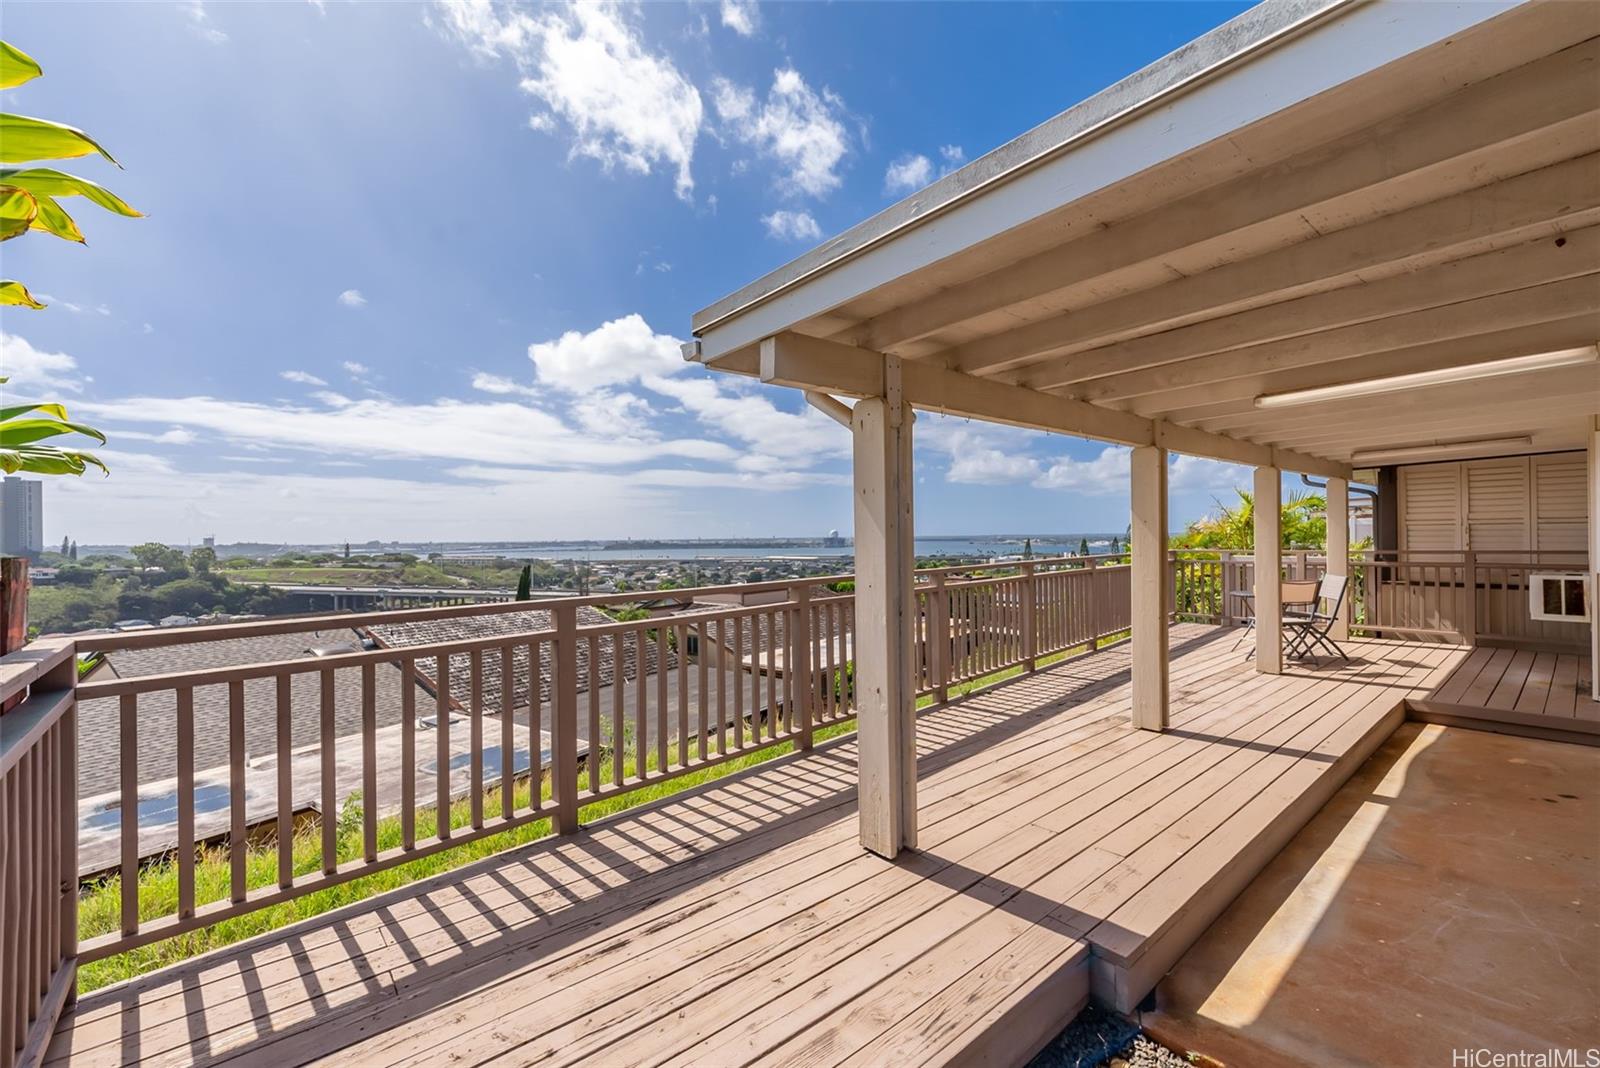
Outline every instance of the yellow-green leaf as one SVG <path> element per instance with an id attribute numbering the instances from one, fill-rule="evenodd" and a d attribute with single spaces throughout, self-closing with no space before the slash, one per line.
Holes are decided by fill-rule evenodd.
<path id="1" fill-rule="evenodd" d="M 40 194 L 34 194 L 38 207 L 38 211 L 29 228 L 51 233 L 66 240 L 81 243 L 86 243 L 83 235 L 73 219 L 53 198 Z"/>
<path id="2" fill-rule="evenodd" d="M 8 240 L 26 232 L 38 214 L 38 204 L 33 195 L 17 187 L 0 185 L 0 241 Z"/>
<path id="3" fill-rule="evenodd" d="M 0 183 L 9 184 L 33 193 L 56 197 L 81 195 L 108 211 L 131 217 L 141 217 L 143 213 L 133 208 L 115 194 L 92 181 L 51 168 L 0 168 Z"/>
<path id="4" fill-rule="evenodd" d="M 42 70 L 37 62 L 25 53 L 6 42 L 0 40 L 0 88 L 10 88 L 24 83 L 42 74 Z"/>
<path id="5" fill-rule="evenodd" d="M 0 280 L 0 306 L 8 305 L 23 306 L 38 310 L 43 310 L 46 306 L 36 300 L 22 283 L 12 280 Z M 5 378 L 0 378 L 0 383 L 4 382 Z"/>
<path id="6" fill-rule="evenodd" d="M 0 162 L 14 163 L 42 159 L 74 158 L 97 153 L 119 167 L 119 163 L 100 145 L 81 130 L 51 121 L 0 112 Z"/>

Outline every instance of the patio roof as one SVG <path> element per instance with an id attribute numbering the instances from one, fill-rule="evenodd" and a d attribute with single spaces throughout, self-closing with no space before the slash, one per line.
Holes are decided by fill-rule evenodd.
<path id="1" fill-rule="evenodd" d="M 881 397 L 888 365 L 912 407 L 1341 478 L 1398 450 L 1472 440 L 1451 455 L 1509 454 L 1584 445 L 1600 395 L 1593 348 L 1600 319 L 1600 8 L 1576 4 L 1413 4 L 1265 3 L 695 315 L 688 356 L 712 367 L 823 393 Z M 1262 406 L 1260 397 L 1420 372 L 1446 372 L 1453 381 L 1416 389 Z M 1555 352 L 1564 358 L 1491 368 L 1486 363 Z"/>

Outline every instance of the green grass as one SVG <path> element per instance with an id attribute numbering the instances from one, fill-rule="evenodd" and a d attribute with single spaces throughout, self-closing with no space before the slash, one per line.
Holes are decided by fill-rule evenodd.
<path id="1" fill-rule="evenodd" d="M 375 585 L 393 577 L 397 572 L 373 568 L 261 567 L 257 568 L 226 569 L 219 572 L 232 580 L 245 583 L 272 583 L 306 585 Z"/>
<path id="2" fill-rule="evenodd" d="M 542 819 L 358 878 L 85 965 L 79 970 L 79 991 L 84 992 L 124 980 L 462 866 L 552 834 L 549 819 Z M 579 822 L 590 823 L 606 816 L 671 796 L 794 752 L 793 741 L 786 741 L 583 807 Z M 87 940 L 120 929 L 120 878 L 112 877 L 85 889 L 79 897 L 80 938 Z M 140 873 L 140 916 L 145 923 L 171 916 L 177 911 L 178 881 L 176 862 L 171 859 L 146 866 Z M 232 874 L 225 848 L 202 850 L 195 864 L 195 896 L 199 905 L 228 898 Z M 251 889 L 277 884 L 277 851 L 275 843 L 264 843 L 246 851 L 246 882 Z M 362 856 L 362 819 L 358 801 L 347 805 L 338 829 L 337 854 L 340 863 Z M 321 832 L 315 826 L 296 835 L 293 852 L 295 876 L 310 876 L 321 869 Z M 950 686 L 953 699 L 1023 674 L 1021 665 Z M 378 821 L 378 851 L 400 847 L 402 840 L 401 820 L 396 815 Z M 459 830 L 471 827 L 470 799 L 463 798 L 451 806 L 451 826 Z M 815 730 L 813 739 L 818 742 L 854 731 L 853 717 Z M 419 809 L 415 820 L 419 835 L 431 835 L 436 808 Z M 1038 666 L 1043 667 L 1087 651 L 1086 645 L 1038 657 Z M 487 787 L 482 808 L 487 818 L 500 812 L 499 787 Z M 532 783 L 525 781 L 516 786 L 515 806 L 519 811 L 528 808 Z M 625 756 L 624 777 L 636 777 L 636 761 Z M 601 782 L 610 781 L 610 757 L 601 760 Z M 932 706 L 932 695 L 919 698 L 917 708 Z M 646 769 L 656 769 L 654 753 L 648 755 Z M 548 799 L 548 781 L 540 782 L 541 795 Z M 580 787 L 587 783 L 587 774 L 580 772 Z"/>

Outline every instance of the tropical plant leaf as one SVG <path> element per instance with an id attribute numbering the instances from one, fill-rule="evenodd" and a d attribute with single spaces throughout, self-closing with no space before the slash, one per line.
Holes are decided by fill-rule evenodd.
<path id="1" fill-rule="evenodd" d="M 0 162 L 14 163 L 42 159 L 74 158 L 97 153 L 120 168 L 120 163 L 104 148 L 81 130 L 47 120 L 5 113 L 0 113 Z"/>
<path id="2" fill-rule="evenodd" d="M 18 419 L 0 423 L 0 447 L 12 447 L 26 445 L 50 437 L 71 433 L 78 433 L 95 439 L 102 445 L 107 444 L 104 433 L 86 425 L 53 419 Z"/>
<path id="3" fill-rule="evenodd" d="M 0 40 L 0 88 L 10 88 L 20 85 L 41 75 L 42 70 L 38 63 L 25 53 L 6 42 Z"/>
<path id="4" fill-rule="evenodd" d="M 33 194 L 38 206 L 38 212 L 29 228 L 51 233 L 65 240 L 83 244 L 87 244 L 83 234 L 71 216 L 51 197 L 40 194 Z"/>
<path id="5" fill-rule="evenodd" d="M 65 407 L 59 403 L 41 402 L 4 408 L 0 408 L 0 424 L 9 421 L 29 412 L 40 412 L 62 421 L 67 421 L 69 417 Z"/>
<path id="6" fill-rule="evenodd" d="M 129 217 L 142 217 L 143 213 L 133 208 L 118 196 L 95 182 L 51 168 L 0 168 L 0 183 L 12 185 L 32 193 L 58 197 L 81 195 L 106 210 Z"/>
<path id="7" fill-rule="evenodd" d="M 0 306 L 9 305 L 23 306 L 38 310 L 43 310 L 47 306 L 36 300 L 22 283 L 14 280 L 0 280 Z M 0 383 L 4 383 L 6 379 L 0 377 Z"/>
<path id="8" fill-rule="evenodd" d="M 109 474 L 109 470 L 103 462 L 91 452 L 65 449 L 49 446 L 28 445 L 16 448 L 0 448 L 0 469 L 6 473 L 63 474 L 83 475 L 89 465 L 97 467 L 105 474 Z"/>
<path id="9" fill-rule="evenodd" d="M 36 198 L 25 190 L 7 185 L 0 185 L 0 241 L 8 240 L 26 232 L 32 224 L 38 213 L 38 204 Z"/>

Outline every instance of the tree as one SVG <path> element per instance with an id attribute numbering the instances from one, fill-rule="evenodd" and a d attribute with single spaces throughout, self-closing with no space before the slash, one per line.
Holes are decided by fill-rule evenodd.
<path id="1" fill-rule="evenodd" d="M 204 575 L 210 574 L 217 562 L 217 555 L 215 549 L 209 546 L 202 546 L 193 549 L 189 554 L 188 560 L 190 568 L 197 573 Z"/>
<path id="2" fill-rule="evenodd" d="M 1192 522 L 1174 542 L 1177 547 L 1246 550 L 1254 548 L 1254 494 L 1238 489 L 1238 501 L 1230 507 L 1217 501 L 1217 512 Z M 1285 549 L 1299 547 L 1322 547 L 1326 538 L 1325 497 L 1313 494 L 1293 494 L 1281 504 L 1281 547 Z"/>
<path id="3" fill-rule="evenodd" d="M 1031 537 L 1025 538 L 1022 556 L 1025 559 L 1032 559 L 1033 555 L 1033 551 Z"/>
<path id="4" fill-rule="evenodd" d="M 60 552 L 62 556 L 68 556 L 70 549 L 70 539 L 64 535 L 62 540 Z"/>
<path id="5" fill-rule="evenodd" d="M 348 562 L 351 558 L 351 546 L 349 542 L 344 543 L 343 555 L 343 559 Z"/>
<path id="6" fill-rule="evenodd" d="M 75 562 L 78 560 L 78 543 L 74 540 L 70 545 L 69 554 L 68 552 L 69 559 Z"/>
<path id="7" fill-rule="evenodd" d="M 0 164 L 23 163 L 23 167 L 0 167 L 0 241 L 8 241 L 36 229 L 74 243 L 85 244 L 84 236 L 57 198 L 81 196 L 109 211 L 133 218 L 141 214 L 108 190 L 94 182 L 47 167 L 32 166 L 30 161 L 73 158 L 97 154 L 120 167 L 106 149 L 81 130 L 51 121 L 0 112 Z M 91 464 L 107 472 L 105 464 L 90 451 L 40 443 L 55 436 L 78 434 L 106 444 L 105 435 L 86 425 L 72 422 L 62 404 L 44 402 L 0 408 L 0 469 L 7 473 L 64 474 L 82 475 Z M 43 74 L 37 61 L 10 44 L 0 40 L 0 89 L 17 87 Z M 20 281 L 0 278 L 0 306 L 17 305 L 39 310 L 45 308 Z"/>
<path id="8" fill-rule="evenodd" d="M 532 568 L 530 564 L 523 567 L 519 576 L 515 599 L 519 601 L 527 601 L 531 599 Z"/>
<path id="9" fill-rule="evenodd" d="M 158 568 L 171 572 L 182 569 L 184 565 L 184 558 L 181 551 L 161 543 L 150 542 L 134 546 L 129 550 L 142 570 Z"/>
<path id="10" fill-rule="evenodd" d="M 1080 544 L 1078 550 L 1078 555 L 1082 556 L 1086 556 L 1090 555 L 1090 546 L 1086 536 L 1080 539 Z"/>

